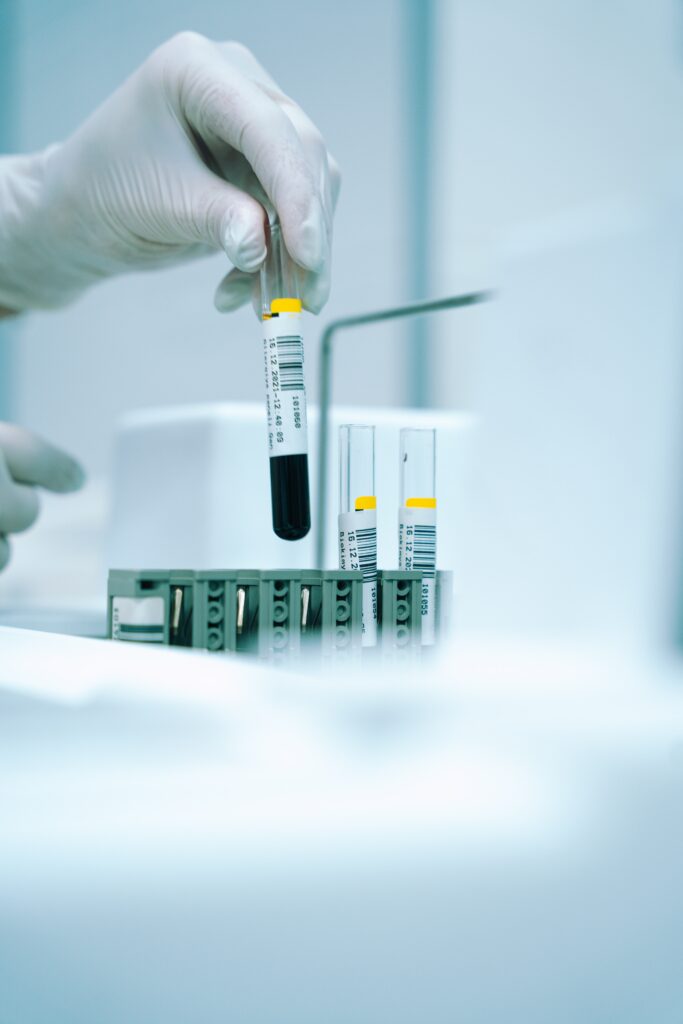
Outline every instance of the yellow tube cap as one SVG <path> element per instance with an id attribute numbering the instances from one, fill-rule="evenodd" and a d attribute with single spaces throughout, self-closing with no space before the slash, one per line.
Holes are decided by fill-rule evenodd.
<path id="1" fill-rule="evenodd" d="M 297 313 L 302 311 L 302 303 L 300 299 L 294 298 L 276 298 L 271 301 L 271 313 L 293 312 Z"/>

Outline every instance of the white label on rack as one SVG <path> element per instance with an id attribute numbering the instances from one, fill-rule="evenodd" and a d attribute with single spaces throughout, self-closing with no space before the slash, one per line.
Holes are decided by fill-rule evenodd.
<path id="1" fill-rule="evenodd" d="M 151 642 L 164 643 L 164 599 L 160 596 L 151 596 L 142 598 L 112 597 L 112 639 L 142 642 Z"/>
<path id="2" fill-rule="evenodd" d="M 275 457 L 307 453 L 307 426 L 303 363 L 303 339 L 301 331 L 301 314 L 294 312 L 280 312 L 263 321 L 266 395 L 269 448 L 269 457 Z"/>
<path id="3" fill-rule="evenodd" d="M 422 623 L 422 644 L 432 646 L 435 642 L 435 592 L 436 560 L 436 508 L 402 507 L 399 510 L 399 569 L 409 571 L 420 571 L 422 575 L 421 605 Z"/>
<path id="4" fill-rule="evenodd" d="M 377 519 L 375 509 L 340 513 L 339 518 L 339 535 L 340 569 L 360 571 L 363 577 L 362 598 L 362 646 L 373 646 L 377 645 Z"/>

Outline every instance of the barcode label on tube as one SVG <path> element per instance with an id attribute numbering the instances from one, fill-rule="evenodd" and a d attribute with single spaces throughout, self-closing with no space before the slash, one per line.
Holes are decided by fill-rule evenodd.
<path id="1" fill-rule="evenodd" d="M 355 531 L 357 548 L 358 548 L 358 558 L 359 568 L 365 581 L 376 579 L 377 575 L 377 538 L 376 527 L 360 528 Z"/>
<path id="2" fill-rule="evenodd" d="M 303 360 L 303 340 L 301 336 L 287 335 L 289 336 L 278 336 L 276 340 L 280 387 L 282 391 L 304 391 Z"/>
<path id="3" fill-rule="evenodd" d="M 264 320 L 264 344 L 265 374 L 269 451 L 271 457 L 299 454 L 305 454 L 307 450 L 306 402 L 303 363 L 303 340 L 301 332 L 301 313 L 283 312 Z"/>
<path id="4" fill-rule="evenodd" d="M 422 644 L 430 645 L 435 643 L 435 588 L 436 566 L 436 509 L 417 507 L 401 507 L 399 511 L 399 569 L 407 571 L 416 571 L 422 573 L 421 602 L 422 628 Z"/>
<path id="5" fill-rule="evenodd" d="M 436 525 L 421 525 L 415 524 L 413 530 L 412 567 L 414 571 L 420 571 L 425 576 L 434 576 L 436 564 Z"/>
<path id="6" fill-rule="evenodd" d="M 375 510 L 361 510 L 339 514 L 339 535 L 340 569 L 360 571 L 363 577 L 362 600 L 362 646 L 375 646 L 377 642 L 377 531 Z"/>

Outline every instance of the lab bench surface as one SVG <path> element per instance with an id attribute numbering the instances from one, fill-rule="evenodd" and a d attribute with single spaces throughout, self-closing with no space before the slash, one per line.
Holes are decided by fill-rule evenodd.
<path id="1" fill-rule="evenodd" d="M 664 1021 L 680 1019 L 683 900 L 678 882 L 683 844 L 680 816 L 683 710 L 677 691 L 654 676 L 614 701 L 614 693 L 559 656 L 554 671 L 572 685 L 543 696 L 553 664 L 547 660 L 524 681 L 501 668 L 494 687 L 488 658 L 450 659 L 430 676 L 276 672 L 233 656 L 149 648 L 0 627 L 0 950 L 0 1020 L 5 1024 L 43 1022 L 274 1022 L 489 1022 Z"/>
<path id="2" fill-rule="evenodd" d="M 0 626 L 19 628 L 51 633 L 96 638 L 104 638 L 107 634 L 107 620 L 106 611 L 98 611 L 78 609 L 64 609 L 29 607 L 19 608 L 0 608 Z"/>

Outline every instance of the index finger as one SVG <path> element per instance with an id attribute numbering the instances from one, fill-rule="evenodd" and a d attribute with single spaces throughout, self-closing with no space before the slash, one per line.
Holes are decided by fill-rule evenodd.
<path id="1" fill-rule="evenodd" d="M 50 444 L 37 435 L 18 426 L 2 423 L 0 427 L 0 449 L 4 455 L 6 464 L 13 480 L 19 483 L 39 486 L 51 491 L 64 493 L 78 489 L 84 481 L 84 472 L 78 463 L 66 453 Z"/>
<path id="2" fill-rule="evenodd" d="M 0 452 L 0 535 L 11 533 L 17 533 L 27 529 L 34 523 L 39 513 L 39 499 L 35 488 L 17 483 L 12 477 L 7 467 L 5 460 Z"/>
<path id="3" fill-rule="evenodd" d="M 299 105 L 281 89 L 277 83 L 247 47 L 234 41 L 216 44 L 229 61 L 260 87 L 262 91 L 278 105 L 293 124 L 314 176 L 318 175 L 318 189 L 330 229 L 339 185 L 339 174 L 337 165 L 328 152 L 322 136 L 313 122 Z"/>
<path id="4" fill-rule="evenodd" d="M 317 167 L 311 165 L 311 152 L 307 154 L 294 126 L 279 104 L 256 84 L 232 67 L 213 45 L 210 50 L 195 51 L 189 55 L 180 96 L 181 112 L 197 133 L 210 132 L 226 142 L 246 157 L 278 214 L 288 250 L 295 261 L 312 272 L 320 272 L 326 261 L 329 248 L 325 214 L 319 182 L 326 179 L 328 171 L 320 153 Z"/>

